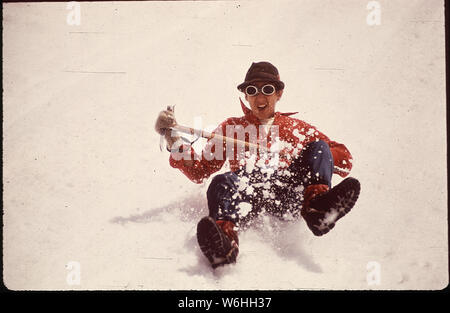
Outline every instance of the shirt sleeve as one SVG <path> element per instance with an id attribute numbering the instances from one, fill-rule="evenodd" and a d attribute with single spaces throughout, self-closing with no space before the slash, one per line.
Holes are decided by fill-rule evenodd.
<path id="1" fill-rule="evenodd" d="M 207 142 L 200 156 L 198 155 L 191 146 L 187 145 L 181 146 L 180 150 L 176 152 L 172 152 L 169 159 L 169 162 L 172 167 L 178 169 L 188 178 L 192 181 L 199 184 L 221 169 L 226 160 L 226 146 L 223 141 L 215 138 L 211 138 Z M 211 133 L 223 135 L 226 124 L 224 121 Z"/>

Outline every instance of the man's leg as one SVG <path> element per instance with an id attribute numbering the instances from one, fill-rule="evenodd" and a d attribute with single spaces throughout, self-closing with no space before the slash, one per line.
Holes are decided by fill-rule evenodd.
<path id="1" fill-rule="evenodd" d="M 216 220 L 229 220 L 236 224 L 238 222 L 236 197 L 237 197 L 238 190 L 237 186 L 239 179 L 237 175 L 233 172 L 229 172 L 217 175 L 213 179 L 207 190 L 207 197 L 209 212 L 209 216 Z"/>
<path id="2" fill-rule="evenodd" d="M 260 185 L 263 181 L 263 176 L 257 171 L 250 173 L 250 174 L 243 170 L 239 170 L 235 172 L 229 172 L 215 176 L 212 181 L 208 189 L 207 194 L 209 212 L 209 216 L 217 220 L 232 221 L 238 228 L 243 230 L 248 228 L 261 210 L 261 206 L 265 203 L 264 190 Z"/>
<path id="3" fill-rule="evenodd" d="M 303 184 L 303 195 L 301 213 L 308 226 L 317 237 L 327 233 L 334 227 L 336 222 L 351 210 L 359 196 L 360 188 L 359 181 L 353 178 L 347 178 L 339 184 L 331 189 L 331 179 L 334 169 L 333 158 L 329 147 L 327 143 L 323 141 L 311 142 L 306 146 L 300 158 L 294 161 L 290 168 L 294 172 L 295 184 Z"/>
<path id="4" fill-rule="evenodd" d="M 288 175 L 286 175 L 286 171 L 280 171 L 283 175 L 277 175 L 273 177 L 274 181 L 271 185 L 273 186 L 273 191 L 276 195 L 277 201 L 270 206 L 266 206 L 268 212 L 282 219 L 289 217 L 297 218 L 300 214 L 301 207 L 304 201 L 304 191 L 309 186 L 318 186 L 322 190 L 328 190 L 331 185 L 331 179 L 333 171 L 333 158 L 329 147 L 327 143 L 323 141 L 315 141 L 306 145 L 299 156 L 295 159 L 287 169 Z"/>
<path id="5" fill-rule="evenodd" d="M 303 185 L 305 188 L 314 184 L 326 185 L 331 189 L 331 183 L 334 166 L 333 157 L 329 145 L 324 141 L 320 140 L 309 143 L 305 146 L 300 156 L 292 162 L 288 170 L 293 174 L 293 181 L 294 185 Z"/>
<path id="6" fill-rule="evenodd" d="M 238 193 L 237 184 L 239 180 L 237 175 L 231 171 L 214 177 L 207 191 L 207 196 L 209 212 L 209 216 L 202 218 L 197 226 L 197 239 L 201 250 L 208 259 L 214 269 L 218 266 L 235 262 L 239 251 L 239 242 L 235 226 L 239 219 L 236 197 Z"/>

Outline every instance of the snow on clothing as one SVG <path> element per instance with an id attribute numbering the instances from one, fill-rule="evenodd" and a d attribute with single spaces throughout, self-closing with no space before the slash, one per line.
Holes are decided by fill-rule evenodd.
<path id="1" fill-rule="evenodd" d="M 229 172 L 215 176 L 208 189 L 207 193 L 209 216 L 219 220 L 229 220 L 242 227 L 248 226 L 255 216 L 264 211 L 283 219 L 290 219 L 297 218 L 302 207 L 304 188 L 312 184 L 324 184 L 331 187 L 331 179 L 333 171 L 333 158 L 327 142 L 320 140 L 308 144 L 299 157 L 293 160 L 287 170 L 291 175 L 283 175 L 284 171 L 271 173 L 258 168 L 249 174 L 245 169 L 240 169 L 235 172 Z"/>
<path id="2" fill-rule="evenodd" d="M 303 188 L 312 183 L 322 183 L 331 185 L 331 171 L 343 177 L 347 176 L 352 166 L 352 158 L 350 153 L 344 145 L 331 140 L 317 129 L 304 121 L 290 117 L 293 113 L 285 113 L 275 112 L 272 128 L 278 126 L 278 144 L 282 149 L 280 160 L 273 164 L 270 159 L 261 154 L 244 157 L 238 154 L 237 146 L 232 150 L 234 158 L 228 158 L 231 172 L 216 176 L 213 180 L 208 190 L 208 204 L 211 216 L 217 219 L 229 219 L 235 222 L 246 221 L 252 216 L 264 209 L 281 217 L 289 213 L 297 216 L 301 207 L 302 195 Z M 213 139 L 209 139 L 201 157 L 196 159 L 194 150 L 188 146 L 183 146 L 184 155 L 194 162 L 192 166 L 187 166 L 183 160 L 175 158 L 173 152 L 170 157 L 170 165 L 181 170 L 192 181 L 200 183 L 222 168 L 227 158 L 227 146 L 224 142 L 221 158 L 210 158 L 206 151 L 214 152 Z M 239 126 L 245 128 L 250 125 L 255 125 L 258 138 L 261 123 L 241 101 L 241 105 L 245 115 L 238 118 L 229 118 L 219 125 L 214 132 L 225 135 L 228 126 Z M 270 149 L 275 140 L 272 136 L 266 135 L 267 147 Z M 245 140 L 249 143 L 249 136 L 245 133 Z M 225 188 L 227 192 L 223 195 Z"/>

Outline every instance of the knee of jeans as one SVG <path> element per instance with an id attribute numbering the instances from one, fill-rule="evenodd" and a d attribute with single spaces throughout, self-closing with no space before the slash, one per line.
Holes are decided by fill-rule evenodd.
<path id="1" fill-rule="evenodd" d="M 218 174 L 220 175 L 216 175 L 212 180 L 208 188 L 207 192 L 207 196 L 210 197 L 214 194 L 218 192 L 217 191 L 224 188 L 228 185 L 230 184 L 230 180 L 232 180 L 225 174 Z"/>
<path id="2" fill-rule="evenodd" d="M 310 154 L 314 154 L 317 152 L 322 153 L 325 155 L 332 155 L 329 145 L 325 141 L 321 140 L 316 141 L 312 142 L 311 142 L 306 145 L 305 148 L 306 155 Z"/>
<path id="3" fill-rule="evenodd" d="M 314 141 L 309 143 L 305 146 L 305 150 L 309 150 L 324 149 L 330 149 L 329 144 L 322 140 L 317 140 L 319 141 Z"/>

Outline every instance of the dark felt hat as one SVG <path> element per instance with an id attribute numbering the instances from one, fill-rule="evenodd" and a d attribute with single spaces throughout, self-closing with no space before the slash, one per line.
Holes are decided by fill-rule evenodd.
<path id="1" fill-rule="evenodd" d="M 268 62 L 259 62 L 255 63 L 253 62 L 250 67 L 245 77 L 245 81 L 236 87 L 241 91 L 244 91 L 247 86 L 255 82 L 261 81 L 273 83 L 277 90 L 281 90 L 284 89 L 284 83 L 280 80 L 280 76 L 278 71 L 275 66 Z"/>

